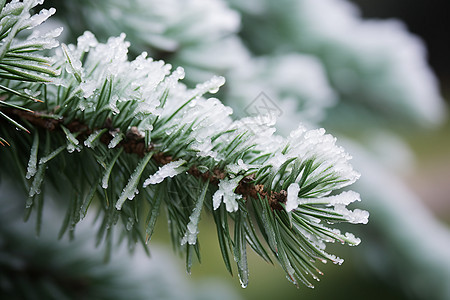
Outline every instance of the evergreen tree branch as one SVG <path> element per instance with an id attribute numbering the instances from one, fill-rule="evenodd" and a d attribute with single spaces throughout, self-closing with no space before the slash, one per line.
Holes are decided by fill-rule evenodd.
<path id="1" fill-rule="evenodd" d="M 170 73 L 171 66 L 146 57 L 144 53 L 131 62 L 127 56 L 128 45 L 124 35 L 109 39 L 106 44 L 99 43 L 91 33 L 87 32 L 78 39 L 78 45 L 62 45 L 52 59 L 49 73 L 56 79 L 44 80 L 41 68 L 33 68 L 33 74 L 24 72 L 18 78 L 0 77 L 0 84 L 12 90 L 26 89 L 42 97 L 43 102 L 35 102 L 14 93 L 5 92 L 3 101 L 37 112 L 33 113 L 10 107 L 0 109 L 10 115 L 15 115 L 30 128 L 32 135 L 24 136 L 5 126 L 0 127 L 0 133 L 11 140 L 11 147 L 1 159 L 20 175 L 28 192 L 27 213 L 37 208 L 39 229 L 45 190 L 51 183 L 70 203 L 60 233 L 73 237 L 75 227 L 95 203 L 103 216 L 98 234 L 99 244 L 104 238 L 108 252 L 112 246 L 113 226 L 120 221 L 124 228 L 121 233 L 131 245 L 149 240 L 163 203 L 169 222 L 169 229 L 174 247 L 186 255 L 186 268 L 189 272 L 195 255 L 199 261 L 198 224 L 203 206 L 211 211 L 216 222 L 222 255 L 229 271 L 229 253 L 234 256 L 242 286 L 248 285 L 247 242 L 262 258 L 271 261 L 259 235 L 255 233 L 248 211 L 251 207 L 255 212 L 258 228 L 269 249 L 294 283 L 298 281 L 313 286 L 303 274 L 313 275 L 320 273 L 310 260 L 343 262 L 338 258 L 325 252 L 325 242 L 341 241 L 356 246 L 360 241 L 351 234 L 327 227 L 322 223 L 367 223 L 368 213 L 357 209 L 351 212 L 345 206 L 360 199 L 358 194 L 350 191 L 329 196 L 336 191 L 353 183 L 359 176 L 349 163 L 350 157 L 342 148 L 335 145 L 336 139 L 322 129 L 310 130 L 300 127 L 286 139 L 273 134 L 275 130 L 259 117 L 231 120 L 232 111 L 213 98 L 207 99 L 202 96 L 207 92 L 215 93 L 225 80 L 217 76 L 191 90 L 178 81 L 185 76 L 181 67 Z M 33 64 L 16 56 L 14 65 L 30 69 Z M 2 45 L 7 52 L 14 44 L 14 39 Z M 234 221 L 234 233 L 229 232 L 228 219 Z M 141 224 L 146 226 L 146 239 L 141 233 Z"/>
<path id="2" fill-rule="evenodd" d="M 235 190 L 236 194 L 244 195 L 244 199 L 261 197 L 263 199 L 267 198 L 272 209 L 276 209 L 280 210 L 284 208 L 279 204 L 286 204 L 287 196 L 286 190 L 266 192 L 261 184 L 254 185 L 254 175 L 247 175 L 240 180 Z M 22 109 L 9 108 L 5 109 L 0 109 L 4 114 L 16 116 L 22 120 L 25 120 L 40 128 L 51 131 L 62 131 L 60 126 L 64 123 L 63 119 L 52 116 L 45 113 L 27 111 Z M 123 148 L 126 153 L 132 153 L 144 158 L 146 153 L 153 151 L 155 146 L 152 142 L 148 147 L 145 143 L 144 138 L 139 132 L 136 127 L 132 127 L 125 135 L 126 136 L 117 146 Z M 212 171 L 201 172 L 194 164 L 186 172 L 193 176 L 216 185 L 228 175 L 225 170 L 216 169 Z M 65 125 L 71 133 L 78 133 L 77 139 L 82 145 L 94 131 L 77 121 L 73 121 Z M 97 130 L 104 131 L 98 138 L 103 144 L 108 145 L 114 137 L 110 132 L 116 132 L 118 128 L 113 128 L 109 125 L 106 125 L 102 128 L 97 128 Z M 162 152 L 157 152 L 153 154 L 152 159 L 159 167 L 167 164 L 173 162 L 173 157 Z M 108 119 L 106 123 L 112 123 Z"/>

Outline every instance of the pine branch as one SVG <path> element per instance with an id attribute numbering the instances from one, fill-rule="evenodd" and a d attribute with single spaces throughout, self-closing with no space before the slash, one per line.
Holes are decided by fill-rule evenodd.
<path id="1" fill-rule="evenodd" d="M 275 130 L 258 117 L 232 121 L 231 110 L 215 99 L 202 97 L 206 92 L 215 93 L 224 82 L 224 78 L 216 77 L 189 90 L 178 81 L 185 76 L 181 67 L 170 73 L 171 66 L 146 57 L 145 53 L 130 62 L 127 56 L 128 43 L 124 41 L 124 35 L 109 39 L 106 44 L 99 43 L 91 33 L 86 32 L 75 45 L 63 45 L 52 58 L 55 80 L 44 82 L 26 82 L 37 75 L 24 74 L 24 78 L 3 78 L 0 83 L 10 89 L 17 90 L 24 87 L 42 96 L 43 103 L 33 102 L 14 93 L 4 93 L 5 102 L 29 109 L 38 113 L 32 113 L 9 107 L 1 108 L 10 119 L 13 115 L 29 126 L 32 136 L 24 136 L 9 127 L 0 126 L 0 132 L 11 141 L 11 147 L 2 158 L 5 165 L 15 164 L 14 169 L 24 181 L 29 197 L 27 204 L 28 216 L 34 207 L 41 216 L 46 186 L 52 184 L 70 203 L 60 233 L 72 236 L 74 229 L 95 202 L 103 216 L 98 234 L 98 242 L 104 240 L 110 250 L 113 232 L 111 228 L 120 221 L 124 226 L 122 233 L 130 243 L 149 241 L 158 215 L 164 203 L 174 248 L 186 254 L 186 269 L 190 270 L 194 252 L 199 260 L 198 224 L 203 206 L 211 211 L 216 222 L 221 250 L 226 266 L 230 270 L 229 249 L 234 255 L 242 287 L 248 284 L 246 247 L 247 243 L 263 258 L 270 261 L 266 248 L 271 251 L 294 283 L 300 281 L 312 286 L 303 273 L 314 276 L 320 272 L 310 261 L 343 261 L 325 252 L 325 242 L 340 241 L 355 245 L 361 241 L 350 234 L 326 227 L 321 223 L 367 223 L 368 213 L 360 210 L 349 211 L 345 206 L 360 199 L 357 193 L 347 191 L 330 197 L 336 191 L 353 183 L 360 176 L 349 164 L 350 156 L 341 148 L 335 145 L 335 139 L 323 130 L 310 130 L 300 127 L 286 139 L 273 134 Z M 256 233 L 248 211 L 254 210 L 260 234 Z M 228 224 L 228 218 L 234 221 L 233 239 Z M 20 57 L 16 57 L 17 65 L 29 65 Z M 146 238 L 141 234 L 141 224 L 146 226 Z M 263 237 L 267 247 L 259 240 Z"/>
<path id="2" fill-rule="evenodd" d="M 235 190 L 236 194 L 244 195 L 244 199 L 261 197 L 263 199 L 267 198 L 272 209 L 283 210 L 282 204 L 286 204 L 287 194 L 285 190 L 278 192 L 273 191 L 269 192 L 264 191 L 264 186 L 260 184 L 254 185 L 254 174 L 244 177 L 240 180 Z M 62 133 L 60 126 L 64 123 L 63 119 L 54 117 L 43 113 L 26 111 L 18 109 L 3 109 L 4 113 L 8 115 L 13 115 L 23 120 L 25 120 L 36 126 L 49 131 L 54 131 L 58 130 Z M 126 153 L 132 153 L 137 155 L 142 158 L 149 152 L 154 151 L 155 145 L 151 142 L 147 147 L 143 137 L 139 132 L 136 127 L 132 127 L 125 135 L 125 138 L 116 146 L 123 148 Z M 194 164 L 186 172 L 198 178 L 216 185 L 227 176 L 227 171 L 216 169 L 212 171 L 201 172 Z M 93 132 L 85 124 L 81 124 L 77 121 L 73 121 L 65 125 L 71 133 L 78 133 L 77 139 L 82 145 Z M 110 132 L 115 132 L 119 129 L 105 125 L 105 127 L 96 129 L 105 132 L 97 138 L 104 144 L 108 145 L 114 137 Z M 170 163 L 174 161 L 172 157 L 162 152 L 155 152 L 151 158 L 157 165 L 162 166 Z M 107 119 L 107 123 L 112 122 Z"/>
<path id="3" fill-rule="evenodd" d="M 0 49 L 0 79 L 2 79 L 2 84 L 0 84 L 0 90 L 28 100 L 39 102 L 29 89 L 18 86 L 12 89 L 8 85 L 9 80 L 28 82 L 38 82 L 55 83 L 58 81 L 54 78 L 60 73 L 56 69 L 52 67 L 53 61 L 50 57 L 42 56 L 39 51 L 56 47 L 59 43 L 54 39 L 62 32 L 61 28 L 52 31 L 42 35 L 36 30 L 24 40 L 16 38 L 19 34 L 35 28 L 56 12 L 55 9 L 41 10 L 39 14 L 31 16 L 29 11 L 37 5 L 41 1 L 33 1 L 17 2 L 7 3 L 0 3 L 1 10 Z M 26 111 L 31 111 L 23 105 L 18 105 L 4 100 L 0 93 L 0 108 L 5 107 L 14 108 Z M 0 111 L 0 117 L 8 121 L 17 128 L 28 132 L 28 129 L 18 122 L 12 119 Z M 9 143 L 4 138 L 0 137 L 0 142 L 2 146 Z"/>

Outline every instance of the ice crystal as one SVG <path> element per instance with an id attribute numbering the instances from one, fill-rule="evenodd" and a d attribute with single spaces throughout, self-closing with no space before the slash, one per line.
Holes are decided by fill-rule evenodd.
<path id="1" fill-rule="evenodd" d="M 206 93 L 206 92 L 213 93 L 217 93 L 219 89 L 225 82 L 225 78 L 221 76 L 213 76 L 211 79 L 203 83 L 197 85 L 195 89 L 191 92 L 194 98 L 202 95 Z"/>
<path id="2" fill-rule="evenodd" d="M 190 217 L 189 216 L 190 221 L 187 225 L 185 234 L 183 238 L 182 237 L 181 245 L 183 245 L 187 243 L 191 245 L 192 245 L 196 244 L 197 238 L 197 236 L 199 232 L 198 225 L 200 217 L 200 215 L 203 205 L 207 190 L 205 187 L 202 194 L 199 198 Z"/>
<path id="3" fill-rule="evenodd" d="M 34 27 L 39 25 L 46 20 L 52 15 L 55 14 L 56 10 L 55 8 L 50 8 L 49 10 L 46 9 L 42 9 L 39 13 L 34 15 L 28 20 L 29 24 L 30 27 Z"/>
<path id="4" fill-rule="evenodd" d="M 123 190 L 118 200 L 117 201 L 115 206 L 117 210 L 121 210 L 122 206 L 127 199 L 132 200 L 139 191 L 137 187 L 139 181 L 144 170 L 152 156 L 153 153 L 149 152 L 140 162 L 132 174 L 127 184 Z"/>
<path id="5" fill-rule="evenodd" d="M 238 204 L 237 200 L 241 199 L 242 195 L 235 194 L 234 191 L 238 185 L 240 180 L 242 179 L 242 176 L 239 176 L 232 179 L 227 179 L 220 180 L 218 190 L 214 193 L 213 198 L 213 206 L 214 210 L 218 209 L 221 203 L 225 203 L 228 212 L 233 212 L 238 210 Z"/>
<path id="6" fill-rule="evenodd" d="M 352 211 L 347 209 L 344 205 L 340 204 L 336 204 L 334 207 L 335 212 L 336 212 L 340 214 L 350 223 L 357 224 L 361 223 L 362 224 L 367 224 L 368 222 L 369 213 L 368 212 L 364 210 L 356 209 Z"/>
<path id="7" fill-rule="evenodd" d="M 26 178 L 29 179 L 35 175 L 37 171 L 37 164 L 38 146 L 39 142 L 38 137 L 39 136 L 35 135 L 32 147 L 31 146 L 30 156 L 27 168 Z"/>
<path id="8" fill-rule="evenodd" d="M 180 167 L 187 162 L 183 160 L 177 160 L 179 161 L 174 161 L 167 164 L 159 168 L 159 169 L 156 173 L 152 175 L 146 180 L 145 181 L 143 185 L 144 188 L 152 184 L 157 184 L 161 182 L 166 178 L 169 177 L 173 177 L 185 171 L 185 168 L 180 168 Z"/>
<path id="9" fill-rule="evenodd" d="M 293 209 L 297 208 L 298 204 L 298 193 L 300 190 L 298 183 L 293 183 L 291 184 L 290 184 L 287 190 L 287 194 L 286 209 L 288 212 L 293 210 Z"/>
<path id="10" fill-rule="evenodd" d="M 346 206 L 356 201 L 361 201 L 360 196 L 359 194 L 353 191 L 345 191 L 340 194 L 326 197 L 314 198 L 304 198 L 298 199 L 298 204 L 323 204 L 328 206 L 341 204 Z"/>
<path id="11" fill-rule="evenodd" d="M 252 166 L 248 164 L 245 164 L 242 159 L 239 159 L 237 164 L 228 165 L 226 168 L 227 171 L 231 174 L 237 175 L 238 174 L 244 171 L 244 172 L 250 169 Z"/>
<path id="12" fill-rule="evenodd" d="M 94 148 L 95 144 L 94 142 L 96 142 L 100 136 L 100 135 L 104 133 L 104 130 L 96 130 L 96 131 L 89 135 L 87 139 L 84 142 L 85 147 Z"/>
<path id="13" fill-rule="evenodd" d="M 114 148 L 123 140 L 124 136 L 123 134 L 115 132 L 114 134 L 113 132 L 113 139 L 109 142 L 108 147 L 109 148 L 111 149 Z"/>

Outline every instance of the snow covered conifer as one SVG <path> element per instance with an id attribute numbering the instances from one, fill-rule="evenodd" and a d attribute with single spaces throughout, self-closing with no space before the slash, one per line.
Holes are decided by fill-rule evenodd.
<path id="1" fill-rule="evenodd" d="M 187 272 L 191 267 L 194 255 L 200 258 L 198 225 L 202 210 L 210 212 L 215 220 L 221 252 L 227 269 L 231 272 L 230 253 L 236 262 L 242 287 L 248 285 L 247 244 L 266 261 L 277 260 L 293 283 L 302 282 L 311 287 L 310 279 L 321 273 L 313 262 L 317 261 L 341 263 L 342 259 L 325 252 L 325 243 L 339 241 L 354 245 L 361 241 L 348 233 L 343 234 L 331 225 L 338 222 L 367 223 L 368 213 L 360 210 L 350 211 L 345 205 L 360 199 L 356 192 L 339 192 L 360 178 L 349 162 L 351 158 L 324 129 L 308 130 L 301 126 L 286 138 L 276 135 L 272 124 L 263 124 L 258 116 L 236 120 L 231 117 L 232 111 L 215 98 L 208 98 L 208 94 L 216 93 L 226 80 L 218 75 L 191 89 L 179 81 L 184 77 L 183 69 L 149 58 L 145 52 L 130 61 L 127 54 L 129 45 L 124 34 L 100 43 L 91 32 L 86 32 L 78 38 L 77 44 L 61 45 L 54 54 L 42 55 L 41 50 L 55 46 L 55 32 L 45 35 L 31 34 L 25 41 L 16 33 L 32 28 L 51 14 L 53 10 L 44 11 L 33 17 L 27 12 L 41 2 L 29 0 L 22 2 L 14 1 L 2 5 L 3 38 L 1 42 L 0 73 L 1 96 L 0 109 L 2 121 L 10 121 L 12 126 L 1 125 L 2 143 L 11 145 L 3 148 L 0 163 L 22 182 L 29 195 L 26 203 L 27 217 L 35 210 L 39 229 L 44 203 L 51 187 L 58 191 L 58 198 L 69 202 L 61 232 L 73 236 L 76 225 L 91 211 L 97 211 L 99 225 L 98 240 L 104 239 L 110 247 L 117 226 L 121 238 L 126 237 L 130 245 L 149 242 L 160 210 L 166 210 L 171 238 L 175 249 L 185 254 Z M 27 130 L 30 135 L 15 129 Z"/>

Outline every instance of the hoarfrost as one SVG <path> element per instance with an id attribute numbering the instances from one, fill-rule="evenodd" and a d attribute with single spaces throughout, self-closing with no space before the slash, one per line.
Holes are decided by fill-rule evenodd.
<path id="1" fill-rule="evenodd" d="M 135 169 L 128 182 L 126 186 L 122 191 L 121 195 L 117 201 L 115 206 L 117 210 L 121 210 L 122 206 L 126 200 L 126 199 L 131 200 L 135 197 L 135 195 L 139 193 L 139 191 L 137 188 L 138 183 L 142 173 L 145 168 L 150 160 L 152 156 L 152 152 L 148 152 L 144 158 L 143 158 Z"/>
<path id="2" fill-rule="evenodd" d="M 70 153 L 74 152 L 76 149 L 79 153 L 81 151 L 81 147 L 78 140 L 69 130 L 64 127 L 62 127 L 63 130 L 66 135 L 67 141 L 67 151 Z"/>
<path id="3" fill-rule="evenodd" d="M 36 134 L 34 138 L 33 144 L 30 152 L 30 156 L 27 168 L 26 178 L 29 179 L 35 175 L 37 171 L 37 160 L 38 144 L 39 142 L 37 134 Z"/>
<path id="4" fill-rule="evenodd" d="M 66 71 L 71 74 L 74 74 L 79 82 L 83 81 L 82 80 L 83 72 L 82 64 L 79 58 L 75 56 L 72 50 L 68 47 L 72 48 L 70 44 L 69 47 L 64 44 L 62 44 L 61 47 L 64 53 L 68 63 L 66 65 Z"/>
<path id="5" fill-rule="evenodd" d="M 244 163 L 242 159 L 239 159 L 237 164 L 234 164 L 226 166 L 226 170 L 230 173 L 236 175 L 240 173 L 242 171 L 246 171 L 253 166 Z"/>
<path id="6" fill-rule="evenodd" d="M 213 146 L 210 140 L 206 140 L 202 143 L 198 142 L 194 142 L 191 146 L 192 149 L 198 151 L 197 154 L 197 156 L 204 157 L 211 157 L 215 159 L 217 159 L 218 155 L 217 152 L 212 150 Z"/>
<path id="7" fill-rule="evenodd" d="M 92 80 L 86 80 L 88 81 L 83 81 L 79 86 L 81 90 L 83 93 L 83 97 L 86 98 L 92 96 L 97 87 L 97 85 L 96 81 Z"/>
<path id="8" fill-rule="evenodd" d="M 189 216 L 190 221 L 187 226 L 185 234 L 183 238 L 182 237 L 181 245 L 183 245 L 187 243 L 191 245 L 195 245 L 197 240 L 197 236 L 199 232 L 198 225 L 202 208 L 206 193 L 207 189 L 208 188 L 205 188 L 202 193 L 202 194 L 199 198 L 193 211 L 190 217 Z"/>
<path id="9" fill-rule="evenodd" d="M 279 169 L 280 166 L 287 160 L 286 156 L 279 152 L 276 152 L 275 155 L 270 158 L 266 163 L 267 165 L 271 165 L 273 169 Z"/>
<path id="10" fill-rule="evenodd" d="M 159 169 L 156 173 L 152 175 L 146 180 L 145 181 L 143 185 L 144 188 L 151 184 L 157 184 L 162 182 L 165 178 L 169 177 L 173 177 L 181 173 L 186 170 L 185 168 L 181 168 L 179 167 L 186 163 L 186 161 L 184 160 L 179 160 L 177 161 L 173 161 L 159 168 Z"/>
<path id="11" fill-rule="evenodd" d="M 287 210 L 289 212 L 298 207 L 298 194 L 300 190 L 299 184 L 297 183 L 291 183 L 288 188 L 287 191 L 286 211 Z"/>
<path id="12" fill-rule="evenodd" d="M 43 181 L 44 174 L 45 170 L 45 164 L 41 165 L 40 165 L 35 176 L 33 181 L 30 187 L 29 193 L 29 197 L 32 197 L 36 195 L 36 194 L 40 194 L 41 192 L 40 188 Z"/>
<path id="13" fill-rule="evenodd" d="M 330 206 L 331 205 L 338 205 L 336 204 L 348 205 L 356 201 L 361 201 L 359 193 L 357 193 L 353 191 L 345 191 L 340 194 L 326 197 L 316 198 L 300 198 L 299 200 L 299 204 L 322 204 Z"/>
<path id="14" fill-rule="evenodd" d="M 103 189 L 107 189 L 108 187 L 109 173 L 108 176 L 104 176 L 102 179 L 102 187 Z"/>
<path id="15" fill-rule="evenodd" d="M 219 185 L 219 189 L 214 193 L 213 198 L 213 207 L 215 211 L 218 208 L 222 202 L 225 203 L 228 212 L 234 212 L 238 210 L 238 204 L 237 200 L 241 199 L 243 195 L 238 195 L 234 193 L 234 191 L 238 185 L 243 176 L 239 176 L 232 179 L 227 179 L 227 178 L 220 180 Z"/>
<path id="16" fill-rule="evenodd" d="M 113 148 L 114 148 L 121 142 L 124 137 L 123 134 L 119 133 L 114 133 L 113 136 L 114 136 L 113 138 L 108 145 L 108 148 L 112 149 Z"/>
<path id="17" fill-rule="evenodd" d="M 352 246 L 356 246 L 360 244 L 361 243 L 361 239 L 354 236 L 354 234 L 347 232 L 345 234 L 345 238 L 346 238 L 348 243 Z"/>
<path id="18" fill-rule="evenodd" d="M 76 149 L 79 153 L 81 151 L 81 147 L 77 145 L 75 145 L 72 143 L 68 142 L 67 145 L 67 147 L 66 148 L 69 153 L 73 153 Z"/>
<path id="19" fill-rule="evenodd" d="M 197 85 L 193 91 L 190 93 L 192 93 L 192 97 L 197 97 L 202 95 L 208 92 L 211 93 L 217 93 L 219 89 L 225 82 L 225 78 L 221 76 L 213 76 L 211 79 L 203 83 Z"/>
<path id="20" fill-rule="evenodd" d="M 55 14 L 56 10 L 55 8 L 50 8 L 49 10 L 45 9 L 42 9 L 39 13 L 34 15 L 29 19 L 29 23 L 30 27 L 34 27 L 39 25 L 49 18 L 51 15 Z"/>
<path id="21" fill-rule="evenodd" d="M 114 113 L 112 114 L 116 114 L 120 113 L 120 111 L 117 106 L 117 102 L 119 99 L 120 98 L 116 95 L 112 95 L 114 96 L 111 96 L 109 106 L 111 110 Z"/>
<path id="22" fill-rule="evenodd" d="M 94 143 L 104 131 L 102 130 L 96 130 L 96 131 L 89 135 L 87 139 L 84 142 L 85 147 L 94 148 L 95 144 Z"/>
<path id="23" fill-rule="evenodd" d="M 84 34 L 77 38 L 77 46 L 79 50 L 79 51 L 86 52 L 91 48 L 92 48 L 98 45 L 98 42 L 94 35 L 90 32 L 89 31 L 85 31 Z"/>
<path id="24" fill-rule="evenodd" d="M 361 223 L 362 224 L 367 224 L 368 222 L 369 213 L 368 212 L 364 210 L 356 209 L 352 211 L 348 210 L 345 206 L 341 204 L 336 204 L 334 210 L 345 218 L 346 218 L 349 223 L 357 224 Z"/>
<path id="25" fill-rule="evenodd" d="M 354 171 L 349 161 L 351 157 L 343 148 L 335 145 L 336 138 L 329 134 L 326 134 L 324 129 L 307 130 L 304 126 L 300 126 L 298 129 L 292 132 L 286 142 L 287 150 L 283 152 L 286 158 L 295 158 L 303 162 L 311 161 L 312 167 L 308 174 L 304 174 L 304 170 L 298 177 L 306 176 L 305 185 L 319 181 L 324 177 L 335 178 L 340 178 L 331 183 L 327 183 L 328 188 L 326 190 L 318 191 L 318 187 L 312 190 L 307 194 L 318 197 L 327 195 L 334 189 L 338 189 L 351 184 L 357 180 L 360 176 L 358 172 Z M 273 164 L 275 169 L 278 169 L 280 165 Z M 280 155 L 278 151 L 276 155 Z"/>

